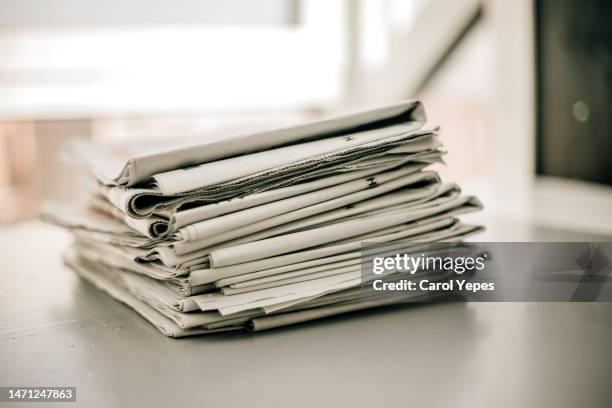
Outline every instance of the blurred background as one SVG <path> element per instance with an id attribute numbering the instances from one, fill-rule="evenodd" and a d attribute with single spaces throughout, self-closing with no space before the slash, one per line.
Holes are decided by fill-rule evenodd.
<path id="1" fill-rule="evenodd" d="M 65 142 L 77 138 L 140 143 L 208 136 L 225 132 L 258 130 L 407 98 L 422 99 L 431 121 L 442 126 L 442 140 L 448 150 L 447 166 L 439 169 L 444 179 L 460 182 L 467 192 L 479 195 L 487 207 L 482 216 L 496 239 L 519 224 L 605 235 L 612 235 L 612 109 L 612 9 L 608 1 L 498 0 L 177 0 L 24 0 L 0 2 L 0 223 L 36 218 L 40 203 L 47 198 L 71 199 L 78 178 L 60 158 Z"/>

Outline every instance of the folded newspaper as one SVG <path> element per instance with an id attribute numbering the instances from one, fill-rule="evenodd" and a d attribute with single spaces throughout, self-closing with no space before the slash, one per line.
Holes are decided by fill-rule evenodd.
<path id="1" fill-rule="evenodd" d="M 110 146 L 83 143 L 73 146 L 71 153 L 97 183 L 87 202 L 75 204 L 45 203 L 42 218 L 71 232 L 75 241 L 65 255 L 65 263 L 83 278 L 135 310 L 167 336 L 177 337 L 231 330 L 263 330 L 358 310 L 409 301 L 436 294 L 415 292 L 379 297 L 361 291 L 364 278 L 361 270 L 363 241 L 380 245 L 399 242 L 419 244 L 442 241 L 457 242 L 483 228 L 462 223 L 457 216 L 483 208 L 477 198 L 462 195 L 458 185 L 441 181 L 437 173 L 426 168 L 433 163 L 442 161 L 443 152 L 436 127 L 428 126 L 423 106 L 417 101 L 403 101 L 384 107 L 276 130 L 170 148 Z"/>

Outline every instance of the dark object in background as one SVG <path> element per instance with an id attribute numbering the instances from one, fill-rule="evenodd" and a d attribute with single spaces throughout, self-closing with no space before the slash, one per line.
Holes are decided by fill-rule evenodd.
<path id="1" fill-rule="evenodd" d="M 537 174 L 575 179 L 612 185 L 612 2 L 605 0 L 576 1 L 568 0 L 535 0 L 536 69 L 537 93 Z"/>

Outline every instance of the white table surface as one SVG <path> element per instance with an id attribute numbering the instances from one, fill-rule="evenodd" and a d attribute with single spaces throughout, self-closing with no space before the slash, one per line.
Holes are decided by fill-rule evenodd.
<path id="1" fill-rule="evenodd" d="M 133 311 L 85 283 L 61 264 L 61 252 L 70 238 L 62 231 L 34 221 L 0 227 L 2 306 L 0 310 L 0 386 L 69 385 L 77 386 L 77 403 L 52 403 L 52 407 L 183 406 L 220 407 L 224 406 L 307 407 L 327 406 L 544 407 L 612 407 L 612 303 L 456 303 L 390 308 L 347 315 L 256 334 L 240 333 L 174 340 L 165 337 Z M 492 239 L 502 230 L 506 237 L 565 240 L 596 239 L 588 236 L 495 222 L 483 239 Z"/>

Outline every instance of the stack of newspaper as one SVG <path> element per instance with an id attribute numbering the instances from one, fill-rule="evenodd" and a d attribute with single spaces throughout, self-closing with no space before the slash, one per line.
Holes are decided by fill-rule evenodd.
<path id="1" fill-rule="evenodd" d="M 182 146 L 147 151 L 88 144 L 75 145 L 74 153 L 96 179 L 96 188 L 87 202 L 79 206 L 50 203 L 43 208 L 44 220 L 71 230 L 75 240 L 64 261 L 87 281 L 136 310 L 166 335 L 175 337 L 239 329 L 262 330 L 341 313 L 406 301 L 407 294 L 370 299 L 361 292 L 361 242 L 374 243 L 456 241 L 481 229 L 477 226 L 462 224 L 455 216 L 482 208 L 477 198 L 462 195 L 457 184 L 442 183 L 435 171 L 425 169 L 444 155 L 436 127 L 427 127 L 424 110 L 419 101 L 403 101 L 389 106 L 272 131 Z"/>

